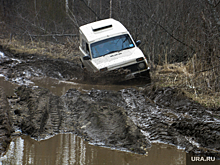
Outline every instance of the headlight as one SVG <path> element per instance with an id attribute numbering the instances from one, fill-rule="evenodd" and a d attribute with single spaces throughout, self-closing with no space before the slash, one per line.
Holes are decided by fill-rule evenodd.
<path id="1" fill-rule="evenodd" d="M 139 63 L 138 66 L 139 69 L 145 69 L 146 68 L 146 64 L 142 62 L 143 63 Z"/>
<path id="2" fill-rule="evenodd" d="M 106 66 L 105 68 L 100 69 L 100 72 L 103 72 L 108 70 Z"/>

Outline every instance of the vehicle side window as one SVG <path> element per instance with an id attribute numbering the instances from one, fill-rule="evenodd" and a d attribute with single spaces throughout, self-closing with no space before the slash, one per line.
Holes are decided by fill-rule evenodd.
<path id="1" fill-rule="evenodd" d="M 82 40 L 82 48 L 86 53 L 86 54 L 90 55 L 89 48 L 88 42 L 87 44 L 85 40 Z"/>
<path id="2" fill-rule="evenodd" d="M 89 46 L 87 42 L 86 45 L 86 52 L 89 56 L 90 53 L 89 50 Z"/>

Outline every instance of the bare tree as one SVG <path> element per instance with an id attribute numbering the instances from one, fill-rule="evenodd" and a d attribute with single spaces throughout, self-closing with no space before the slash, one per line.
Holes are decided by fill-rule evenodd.
<path id="1" fill-rule="evenodd" d="M 68 13 L 69 7 L 69 0 L 65 0 L 66 2 L 66 6 L 65 4 L 66 9 L 66 13 Z"/>
<path id="2" fill-rule="evenodd" d="M 110 12 L 109 17 L 112 18 L 112 0 L 110 0 Z"/>

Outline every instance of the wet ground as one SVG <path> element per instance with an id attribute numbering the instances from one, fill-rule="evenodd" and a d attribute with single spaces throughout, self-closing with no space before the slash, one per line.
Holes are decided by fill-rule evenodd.
<path id="1" fill-rule="evenodd" d="M 150 147 L 152 143 L 159 142 L 171 144 L 188 152 L 197 155 L 214 156 L 220 159 L 220 109 L 210 109 L 203 107 L 189 99 L 182 92 L 175 88 L 168 88 L 158 89 L 151 85 L 147 85 L 143 80 L 136 82 L 131 82 L 121 85 L 111 85 L 122 75 L 111 76 L 106 78 L 105 76 L 90 75 L 79 67 L 77 63 L 58 59 L 49 59 L 37 55 L 15 54 L 5 51 L 1 55 L 0 63 L 1 61 L 0 73 L 6 80 L 14 83 L 19 87 L 15 90 L 16 96 L 10 89 L 8 95 L 8 100 L 10 107 L 8 111 L 10 126 L 15 130 L 21 130 L 22 134 L 27 134 L 36 139 L 40 140 L 49 135 L 53 135 L 57 133 L 71 132 L 81 136 L 84 139 L 97 145 L 126 150 L 144 155 Z"/>

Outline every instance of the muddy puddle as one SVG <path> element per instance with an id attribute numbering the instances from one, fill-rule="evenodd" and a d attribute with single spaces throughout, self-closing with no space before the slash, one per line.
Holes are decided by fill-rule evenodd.
<path id="1" fill-rule="evenodd" d="M 77 89 L 77 90 L 82 92 L 86 92 L 92 89 L 107 90 L 118 91 L 122 89 L 131 87 L 135 88 L 139 88 L 139 87 L 128 85 L 98 85 L 84 84 L 78 83 L 71 81 L 64 81 L 56 79 L 46 77 L 44 78 L 35 78 L 31 79 L 31 84 L 28 85 L 31 86 L 39 86 L 48 89 L 54 94 L 58 96 L 64 95 L 69 89 Z M 4 77 L 0 77 L 0 86 L 5 87 L 3 88 L 7 89 L 6 93 L 9 97 L 10 96 L 14 95 L 14 89 L 20 85 L 6 81 Z"/>
<path id="2" fill-rule="evenodd" d="M 138 88 L 138 87 L 126 85 L 97 85 L 77 83 L 72 81 L 65 81 L 49 78 L 34 78 L 33 77 L 32 82 L 34 82 L 34 85 L 42 87 L 48 89 L 53 93 L 58 96 L 64 95 L 69 89 L 76 89 L 81 92 L 86 92 L 92 89 L 105 90 L 107 90 L 118 91 L 122 89 L 131 87 Z"/>
<path id="3" fill-rule="evenodd" d="M 59 134 L 49 139 L 41 141 L 36 141 L 32 139 L 28 136 L 24 136 L 15 138 L 11 143 L 7 152 L 4 157 L 0 158 L 0 164 L 5 165 L 16 165 L 14 164 L 22 165 L 26 165 L 28 164 L 35 165 L 74 165 L 126 165 L 186 165 L 186 156 L 185 152 L 176 149 L 175 147 L 163 144 L 154 144 L 148 151 L 148 155 L 146 156 L 115 150 L 108 148 L 100 147 L 92 145 L 73 134 Z"/>
<path id="4" fill-rule="evenodd" d="M 151 148 L 147 150 L 148 154 L 144 156 L 127 152 L 117 150 L 113 150 L 109 148 L 95 146 L 86 142 L 79 137 L 73 134 L 60 134 L 46 140 L 38 141 L 32 139 L 28 136 L 23 136 L 14 138 L 10 144 L 8 150 L 4 156 L 0 158 L 0 164 L 5 165 L 12 165 L 16 164 L 23 165 L 29 164 L 38 165 L 74 164 L 99 165 L 113 165 L 146 165 L 144 164 L 153 165 L 163 165 L 169 165 L 173 164 L 180 165 L 186 165 L 186 154 L 184 151 L 176 149 L 176 147 L 164 144 L 153 144 Z M 61 95 L 65 94 L 68 89 L 75 88 L 81 91 L 85 91 L 93 89 L 105 89 L 116 90 L 116 91 L 129 86 L 105 85 L 93 85 L 79 84 L 72 82 L 61 81 L 54 79 L 49 78 L 39 79 L 32 79 L 33 83 L 34 82 L 33 86 L 40 86 L 48 89 L 52 92 L 57 95 Z M 5 87 L 7 96 L 14 95 L 14 90 L 18 85 L 10 83 L 3 78 L 5 77 L 0 77 L 0 85 Z"/>

